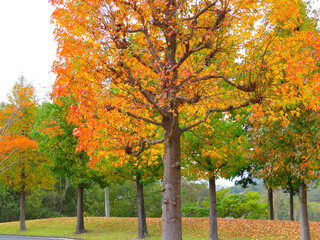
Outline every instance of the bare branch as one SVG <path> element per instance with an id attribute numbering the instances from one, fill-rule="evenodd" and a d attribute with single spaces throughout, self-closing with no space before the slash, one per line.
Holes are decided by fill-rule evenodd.
<path id="1" fill-rule="evenodd" d="M 148 102 L 152 105 L 153 109 L 154 109 L 159 112 L 159 114 L 163 116 L 164 115 L 163 111 L 158 105 L 155 99 L 155 98 L 154 94 L 150 91 L 146 89 L 142 89 L 144 88 L 142 87 L 139 79 L 133 77 L 133 75 L 130 67 L 129 67 L 124 63 L 120 63 L 119 66 L 127 70 L 126 72 L 128 76 L 126 76 L 127 78 L 126 82 L 131 86 L 134 87 L 138 87 L 140 92 L 141 92 Z M 121 77 L 121 73 L 120 73 L 114 69 L 110 69 L 114 72 L 120 77 Z"/>
<path id="2" fill-rule="evenodd" d="M 144 61 L 143 61 L 141 57 L 134 53 L 133 52 L 133 57 L 140 63 L 146 67 L 150 69 L 154 72 L 158 74 L 160 71 L 160 69 L 157 69 L 152 66 L 148 64 Z"/>
<path id="3" fill-rule="evenodd" d="M 129 29 L 125 29 L 124 32 L 127 33 L 132 33 L 143 32 L 143 28 L 138 28 L 140 29 L 131 29 L 133 30 Z"/>
<path id="4" fill-rule="evenodd" d="M 195 94 L 193 98 L 189 98 L 179 95 L 175 97 L 175 102 L 185 102 L 190 104 L 199 102 L 201 97 L 199 95 Z"/>
<path id="5" fill-rule="evenodd" d="M 188 77 L 186 78 L 182 81 L 181 82 L 178 87 L 179 89 L 184 86 L 185 83 L 191 80 L 193 75 L 197 75 L 201 73 L 204 69 L 210 65 L 209 63 L 210 59 L 212 59 L 218 52 L 218 48 L 215 49 L 209 53 L 205 59 L 205 63 L 202 67 L 197 70 L 192 74 Z M 179 62 L 180 64 L 180 61 Z"/>
<path id="6" fill-rule="evenodd" d="M 7 131 L 11 124 L 18 120 L 20 118 L 14 118 L 17 116 L 18 112 L 22 111 L 23 109 L 31 107 L 35 105 L 36 104 L 30 104 L 32 105 L 24 106 L 17 106 L 16 110 L 14 112 L 11 107 L 11 115 L 9 119 L 8 119 L 4 125 L 5 126 L 0 127 L 0 135 L 5 136 Z"/>
<path id="7" fill-rule="evenodd" d="M 241 85 L 240 85 L 234 82 L 223 75 L 207 75 L 197 78 L 188 80 L 192 83 L 209 80 L 210 79 L 222 79 L 227 83 L 230 85 L 235 87 L 240 90 L 244 92 L 254 92 L 256 88 L 256 84 L 254 82 L 250 83 L 251 84 L 247 86 Z"/>
<path id="8" fill-rule="evenodd" d="M 231 85 L 244 92 L 254 92 L 256 88 L 256 84 L 253 82 L 249 84 L 251 85 L 247 86 L 237 84 L 226 77 L 222 75 L 216 75 L 218 76 L 213 76 L 213 78 L 221 78 L 227 83 Z"/>
<path id="9" fill-rule="evenodd" d="M 125 111 L 127 112 L 123 113 L 125 114 L 136 119 L 142 120 L 149 123 L 160 126 L 162 126 L 162 123 L 154 121 L 150 119 L 139 116 L 134 114 L 130 112 Z"/>
<path id="10" fill-rule="evenodd" d="M 175 69 L 179 68 L 188 57 L 194 53 L 195 53 L 204 49 L 208 47 L 205 45 L 202 46 L 197 46 L 186 52 L 184 52 L 182 56 L 179 60 L 179 61 L 175 67 Z"/>
<path id="11" fill-rule="evenodd" d="M 186 21 L 195 20 L 199 18 L 202 14 L 209 10 L 210 8 L 215 6 L 218 1 L 219 0 L 217 0 L 212 3 L 208 5 L 203 9 L 193 16 L 189 18 L 184 18 L 181 20 Z"/>
<path id="12" fill-rule="evenodd" d="M 162 64 L 158 55 L 157 55 L 151 40 L 146 26 L 145 27 L 144 19 L 142 19 L 143 28 L 143 32 L 145 36 L 146 40 L 148 44 L 150 53 L 152 54 L 158 65 L 161 69 L 163 68 L 163 64 Z"/>
<path id="13" fill-rule="evenodd" d="M 32 154 L 25 157 L 21 158 L 18 160 L 12 163 L 11 164 L 0 169 L 0 173 L 5 170 L 18 163 L 30 157 L 40 155 L 40 153 L 35 153 L 37 154 Z"/>
<path id="14" fill-rule="evenodd" d="M 118 111 L 120 113 L 124 114 L 136 119 L 145 121 L 146 122 L 150 123 L 155 125 L 162 126 L 162 123 L 154 121 L 150 119 L 136 115 L 130 112 L 126 111 L 124 112 L 120 109 L 116 107 L 111 105 L 108 105 L 104 107 L 108 110 L 107 111 L 117 110 L 115 111 Z"/>
<path id="15" fill-rule="evenodd" d="M 140 155 L 145 149 L 146 145 L 147 142 L 150 145 L 154 145 L 164 142 L 164 138 L 157 140 L 150 140 L 145 138 L 143 139 L 142 139 L 140 143 L 140 147 L 138 151 L 134 151 L 130 153 L 127 154 L 133 154 L 131 155 L 136 156 Z"/>
<path id="16" fill-rule="evenodd" d="M 238 109 L 248 106 L 250 103 L 254 103 L 257 101 L 255 100 L 248 100 L 242 104 L 235 107 L 231 106 L 230 106 L 226 108 L 209 108 L 206 113 L 205 117 L 201 120 L 189 126 L 182 128 L 181 131 L 184 132 L 189 130 L 199 125 L 207 120 L 209 116 L 212 112 L 227 112 Z"/>
<path id="17" fill-rule="evenodd" d="M 4 126 L 0 128 L 0 134 L 4 136 L 5 135 L 6 135 L 7 130 L 11 124 L 16 120 L 14 119 L 17 114 L 21 109 L 19 106 L 14 113 L 11 108 L 11 115 L 10 117 L 6 122 Z"/>
<path id="18" fill-rule="evenodd" d="M 0 162 L 0 166 L 4 164 L 14 153 L 19 151 L 19 149 L 16 149 L 14 150 Z"/>

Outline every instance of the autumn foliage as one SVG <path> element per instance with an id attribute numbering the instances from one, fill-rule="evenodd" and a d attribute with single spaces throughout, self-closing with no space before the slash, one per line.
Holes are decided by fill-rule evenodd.
<path id="1" fill-rule="evenodd" d="M 0 142 L 0 172 L 6 169 L 25 158 L 29 154 L 22 154 L 32 150 L 37 151 L 37 145 L 36 141 L 32 140 L 29 135 L 32 127 L 32 123 L 35 111 L 34 88 L 26 83 L 24 78 L 22 76 L 17 84 L 16 83 L 9 98 L 9 104 L 6 104 L 1 107 L 0 118 L 1 129 Z"/>
<path id="2" fill-rule="evenodd" d="M 137 156 L 152 145 L 164 142 L 163 223 L 163 239 L 181 239 L 180 182 L 181 134 L 207 121 L 212 112 L 227 112 L 254 104 L 265 104 L 272 111 L 276 108 L 289 106 L 299 112 L 298 103 L 302 101 L 311 109 L 317 109 L 319 101 L 319 74 L 315 73 L 316 62 L 319 58 L 319 35 L 308 29 L 300 29 L 305 8 L 300 0 L 217 0 L 213 1 L 171 0 L 116 0 L 49 0 L 56 8 L 52 16 L 55 27 L 55 37 L 58 44 L 57 59 L 52 69 L 57 76 L 54 88 L 55 100 L 60 96 L 72 96 L 76 101 L 72 107 L 69 119 L 80 127 L 73 133 L 81 137 L 79 150 L 86 150 L 91 156 L 92 162 L 99 161 L 110 150 L 119 157 L 118 151 L 122 149 L 122 164 L 126 154 Z"/>

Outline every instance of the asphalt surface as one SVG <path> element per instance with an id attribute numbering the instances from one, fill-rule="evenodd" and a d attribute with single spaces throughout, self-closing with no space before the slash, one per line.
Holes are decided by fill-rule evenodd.
<path id="1" fill-rule="evenodd" d="M 22 236 L 14 235 L 16 236 L 8 235 L 0 235 L 0 240 L 67 240 L 71 238 L 52 237 L 42 237 L 26 236 Z"/>

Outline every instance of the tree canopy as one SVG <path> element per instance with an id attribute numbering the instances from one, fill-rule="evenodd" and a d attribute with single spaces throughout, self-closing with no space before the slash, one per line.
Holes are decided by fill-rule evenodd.
<path id="1" fill-rule="evenodd" d="M 99 160 L 99 151 L 91 151 L 100 143 L 107 144 L 112 142 L 114 152 L 122 149 L 126 154 L 139 155 L 145 148 L 155 144 L 164 143 L 163 221 L 163 239 L 181 239 L 180 161 L 181 151 L 181 134 L 207 121 L 210 113 L 231 111 L 253 104 L 265 104 L 271 111 L 280 107 L 290 107 L 299 112 L 298 102 L 304 101 L 308 108 L 317 110 L 319 99 L 319 75 L 314 72 L 319 54 L 320 37 L 309 29 L 300 29 L 305 7 L 300 0 L 217 0 L 213 1 L 173 0 L 156 0 L 152 1 L 140 0 L 49 0 L 56 7 L 52 17 L 55 27 L 55 37 L 58 44 L 57 60 L 52 69 L 57 76 L 54 88 L 54 97 L 70 95 L 77 101 L 71 108 L 70 120 L 80 126 L 74 133 L 83 137 L 79 148 L 92 153 L 92 159 Z M 99 139 L 99 131 L 106 131 L 107 139 Z"/>

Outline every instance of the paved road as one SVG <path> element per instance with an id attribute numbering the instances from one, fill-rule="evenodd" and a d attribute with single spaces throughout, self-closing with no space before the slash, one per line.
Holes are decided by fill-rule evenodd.
<path id="1" fill-rule="evenodd" d="M 7 235 L 0 235 L 0 240 L 67 240 L 71 238 L 63 238 L 59 237 L 61 238 L 55 237 L 57 238 L 53 237 L 42 237 L 26 236 L 21 236 L 15 235 L 17 236 Z"/>

